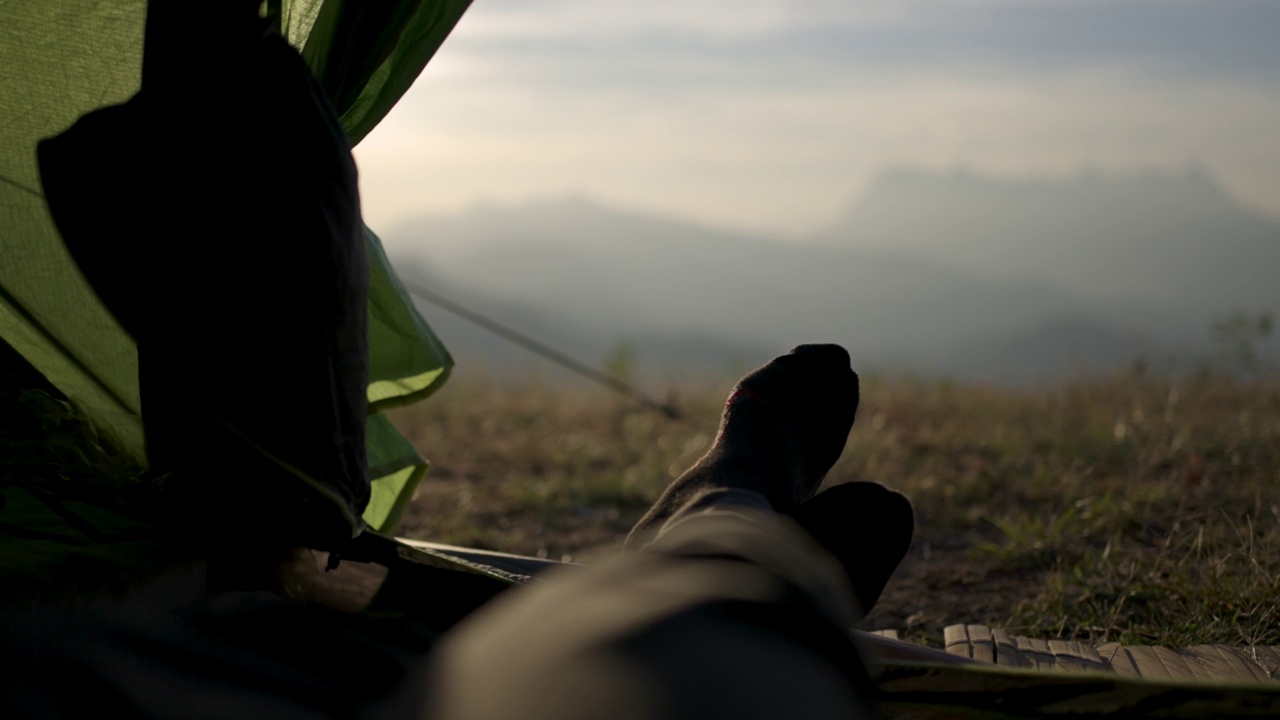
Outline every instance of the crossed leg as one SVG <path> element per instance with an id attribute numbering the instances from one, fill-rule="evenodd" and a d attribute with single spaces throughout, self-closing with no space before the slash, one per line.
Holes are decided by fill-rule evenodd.
<path id="1" fill-rule="evenodd" d="M 497 599 L 452 631 L 435 655 L 424 691 L 430 718 L 857 718 L 874 716 L 871 688 L 849 628 L 869 601 L 873 602 L 910 541 L 911 508 L 902 496 L 866 482 L 812 496 L 842 450 L 857 408 L 857 382 L 843 348 L 804 345 L 745 377 L 729 398 L 713 449 L 671 485 L 630 536 L 627 555 L 611 564 L 586 570 L 570 570 Z"/>
<path id="2" fill-rule="evenodd" d="M 431 637 L 416 638 L 407 624 L 342 614 L 253 594 L 233 594 L 197 609 L 161 595 L 102 612 L 0 619 L 0 659 L 15 670 L 0 681 L 0 715 L 65 718 L 108 709 L 152 717 L 203 717 L 574 718 L 873 718 L 871 687 L 849 628 L 881 588 L 910 538 L 910 507 L 901 496 L 870 484 L 847 485 L 810 497 L 839 454 L 856 408 L 856 381 L 842 349 L 801 347 L 745 378 L 729 401 L 714 449 L 672 485 L 638 527 L 620 561 L 588 569 L 568 569 L 503 594 L 450 630 L 428 655 Z M 79 677 L 76 693 L 64 692 L 65 677 Z"/>

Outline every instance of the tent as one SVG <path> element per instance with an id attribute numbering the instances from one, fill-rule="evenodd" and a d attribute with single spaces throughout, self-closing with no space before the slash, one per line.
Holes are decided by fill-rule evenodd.
<path id="1" fill-rule="evenodd" d="M 138 462 L 145 462 L 135 345 L 82 277 L 58 236 L 42 196 L 35 147 L 40 139 L 58 134 L 87 112 L 125 101 L 139 89 L 147 3 L 142 0 L 103 3 L 84 0 L 58 0 L 50 2 L 0 4 L 4 33 L 0 45 L 0 85 L 5 91 L 4 131 L 0 143 L 0 227 L 4 228 L 0 269 L 0 334 L 90 419 L 99 430 Z M 280 33 L 300 52 L 333 103 L 351 143 L 358 143 L 391 109 L 440 46 L 469 4 L 468 0 L 399 0 L 371 4 L 338 0 L 268 0 L 268 12 L 279 19 Z M 399 284 L 374 231 L 364 228 L 370 264 L 369 327 L 369 368 L 367 442 L 373 492 L 362 517 L 370 528 L 392 530 L 428 464 L 378 411 L 426 398 L 447 379 L 452 361 Z"/>

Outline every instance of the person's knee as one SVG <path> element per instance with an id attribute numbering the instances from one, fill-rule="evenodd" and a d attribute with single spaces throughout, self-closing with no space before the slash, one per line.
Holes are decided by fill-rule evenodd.
<path id="1" fill-rule="evenodd" d="M 697 607 L 618 636 L 594 638 L 597 642 L 579 643 L 570 638 L 538 652 L 520 652 L 519 642 L 477 655 L 472 647 L 438 657 L 426 686 L 427 717 L 436 720 L 483 717 L 496 719 L 567 720 L 608 717 L 640 720 L 726 718 L 741 720 L 786 718 L 847 720 L 874 716 L 870 687 L 849 643 L 828 643 L 825 649 L 805 642 L 803 629 L 786 627 L 798 621 L 794 614 L 771 612 L 769 608 L 755 608 L 773 616 L 776 622 L 758 622 L 723 604 Z M 539 618 L 527 617 L 528 624 L 539 624 Z"/>

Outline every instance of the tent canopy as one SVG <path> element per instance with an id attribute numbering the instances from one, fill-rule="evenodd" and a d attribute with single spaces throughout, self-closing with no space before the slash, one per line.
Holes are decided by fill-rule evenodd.
<path id="1" fill-rule="evenodd" d="M 140 86 L 146 1 L 51 0 L 36 3 L 0 1 L 5 31 L 0 38 L 0 87 L 5 88 L 5 132 L 0 137 L 0 334 L 123 450 L 140 463 L 145 462 L 136 354 L 133 342 L 90 289 L 61 242 L 42 197 L 35 148 L 39 140 L 60 133 L 87 112 L 127 100 Z M 379 122 L 413 82 L 467 8 L 470 0 L 390 0 L 371 4 L 354 0 L 267 0 L 268 11 L 279 17 L 281 34 L 298 49 L 331 100 L 353 145 Z M 427 466 L 425 461 L 379 411 L 426 397 L 445 381 L 453 361 L 414 307 L 394 273 L 376 235 L 366 227 L 365 235 L 370 264 L 368 461 L 374 488 L 363 518 L 373 528 L 386 531 L 393 528 Z M 271 397 L 262 397 L 263 407 L 271 407 Z"/>

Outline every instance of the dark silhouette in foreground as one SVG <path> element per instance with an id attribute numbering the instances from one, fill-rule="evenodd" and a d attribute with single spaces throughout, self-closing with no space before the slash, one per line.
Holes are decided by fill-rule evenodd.
<path id="1" fill-rule="evenodd" d="M 635 718 L 845 718 L 874 716 L 872 689 L 850 627 L 874 601 L 911 538 L 911 507 L 903 497 L 871 483 L 844 484 L 810 497 L 842 448 L 856 408 L 856 382 L 843 348 L 804 345 L 748 376 L 728 401 L 714 448 L 673 484 L 633 533 L 625 556 L 595 568 L 564 567 L 493 597 L 477 576 L 432 568 L 393 569 L 376 600 L 363 612 L 341 612 L 318 603 L 260 592 L 200 592 L 200 577 L 174 577 L 120 605 L 30 617 L 10 615 L 1 627 L 0 660 L 16 670 L 5 677 L 0 706 L 6 717 L 63 717 L 110 711 L 161 718 L 222 717 Z M 77 677 L 78 692 L 62 692 L 66 677 Z M 830 555 L 814 538 L 836 539 Z M 791 509 L 798 522 L 776 511 L 775 502 Z"/>
<path id="2" fill-rule="evenodd" d="M 714 447 L 667 491 L 631 535 L 627 556 L 598 568 L 558 571 L 495 598 L 473 576 L 432 567 L 404 568 L 387 541 L 365 531 L 360 516 L 370 491 L 364 451 L 367 279 L 354 164 L 337 118 L 297 54 L 256 17 L 257 2 L 223 3 L 200 14 L 180 0 L 155 0 L 149 5 L 143 87 L 127 104 L 93 112 L 39 148 L 42 177 L 51 211 L 71 253 L 104 302 L 137 341 L 148 456 L 153 471 L 165 477 L 171 535 L 200 558 L 191 571 L 112 607 L 5 617 L 0 652 L 6 670 L 0 708 L 4 717 L 72 717 L 96 714 L 154 717 L 437 717 L 441 718 L 708 717 L 864 718 L 873 714 L 870 687 L 849 627 L 875 599 L 908 546 L 913 515 L 905 498 L 872 484 L 849 485 L 811 497 L 843 449 L 857 409 L 858 385 L 846 352 L 836 345 L 802 346 L 746 376 L 730 397 Z M 289 547 L 312 547 L 392 566 L 374 606 L 354 615 L 298 599 L 286 558 Z M 292 600 L 261 591 L 275 586 Z"/>
<path id="3" fill-rule="evenodd" d="M 88 113 L 67 131 L 38 145 L 41 177 L 51 214 L 70 253 L 103 302 L 136 341 L 148 465 L 165 483 L 173 531 L 228 558 L 227 568 L 263 544 L 341 548 L 363 529 L 360 515 L 370 496 L 364 437 L 367 411 L 367 297 L 369 280 L 354 160 L 339 120 L 301 57 L 257 15 L 258 3 L 241 0 L 205 6 L 177 0 L 149 2 L 141 90 L 127 103 Z"/>

